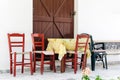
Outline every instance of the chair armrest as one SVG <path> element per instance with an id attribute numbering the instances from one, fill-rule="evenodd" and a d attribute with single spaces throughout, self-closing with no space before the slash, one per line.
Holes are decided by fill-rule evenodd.
<path id="1" fill-rule="evenodd" d="M 94 49 L 97 50 L 105 50 L 105 44 L 102 42 L 96 42 L 98 43 L 94 43 Z"/>

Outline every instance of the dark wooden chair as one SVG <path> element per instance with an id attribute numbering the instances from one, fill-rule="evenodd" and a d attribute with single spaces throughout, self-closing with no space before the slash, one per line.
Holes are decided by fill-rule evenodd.
<path id="1" fill-rule="evenodd" d="M 23 33 L 24 34 L 16 33 L 10 33 L 12 34 L 8 33 L 8 37 L 9 51 L 10 55 L 9 53 L 10 57 L 10 73 L 12 74 L 13 73 L 15 77 L 16 75 L 16 66 L 21 66 L 22 68 L 22 72 L 21 70 L 22 74 L 24 71 L 24 67 L 30 67 L 31 75 L 33 75 L 32 60 L 32 52 L 25 52 L 24 48 L 25 46 L 25 34 Z M 19 60 L 18 62 L 18 58 L 19 56 Z M 29 55 L 29 59 L 28 56 L 27 55 Z"/>
<path id="2" fill-rule="evenodd" d="M 55 63 L 55 56 L 54 52 L 49 51 L 45 51 L 44 48 L 44 34 L 34 33 L 32 34 L 31 34 L 33 46 L 34 60 L 34 73 L 36 70 L 36 65 L 39 66 L 40 66 L 40 70 L 41 74 L 43 74 L 44 68 L 44 64 L 49 64 L 50 65 L 50 69 L 51 69 L 55 72 L 56 72 Z M 47 59 L 45 62 L 45 56 L 48 56 L 46 57 L 50 59 Z M 38 64 L 35 62 L 39 61 L 41 63 Z M 39 55 L 39 57 L 35 56 L 38 55 Z"/>
<path id="3" fill-rule="evenodd" d="M 67 51 L 68 54 L 72 54 L 73 55 L 73 58 L 68 59 L 65 57 L 65 63 L 67 67 L 67 65 L 69 66 L 71 66 L 71 65 L 66 64 L 69 62 L 72 62 L 72 68 L 74 68 L 74 73 L 76 73 L 77 72 L 77 65 L 81 65 L 82 69 L 85 69 L 86 66 L 86 63 L 87 63 L 87 53 L 86 53 L 87 52 L 87 49 L 89 44 L 89 35 L 88 34 L 77 34 L 77 37 L 76 37 L 76 45 L 75 45 L 75 51 Z M 81 56 L 78 56 L 79 54 L 81 54 Z M 84 40 L 82 40 L 83 38 Z M 80 49 L 82 49 L 81 51 Z M 66 56 L 66 55 L 65 56 Z"/>

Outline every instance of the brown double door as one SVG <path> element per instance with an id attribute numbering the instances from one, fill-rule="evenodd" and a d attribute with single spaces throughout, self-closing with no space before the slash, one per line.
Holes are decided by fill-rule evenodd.
<path id="1" fill-rule="evenodd" d="M 73 17 L 74 13 L 74 0 L 33 0 L 33 33 L 44 33 L 45 37 L 45 39 L 50 38 L 73 38 L 74 36 L 74 15 Z M 45 41 L 46 43 L 47 45 L 47 40 Z"/>

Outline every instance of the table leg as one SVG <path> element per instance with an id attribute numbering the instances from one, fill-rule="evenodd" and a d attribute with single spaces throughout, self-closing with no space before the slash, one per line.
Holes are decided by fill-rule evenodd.
<path id="1" fill-rule="evenodd" d="M 61 73 L 64 73 L 65 71 L 65 56 L 64 56 L 61 61 Z"/>

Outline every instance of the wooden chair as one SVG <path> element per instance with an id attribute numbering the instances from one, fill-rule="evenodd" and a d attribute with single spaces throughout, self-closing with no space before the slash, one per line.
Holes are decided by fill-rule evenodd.
<path id="1" fill-rule="evenodd" d="M 103 64 L 103 68 L 107 68 L 106 69 L 108 68 L 107 63 L 107 53 L 106 52 L 104 43 L 100 42 L 94 43 L 92 36 L 90 34 L 91 43 L 90 44 L 91 58 L 91 68 L 93 72 L 95 69 L 95 62 L 97 61 L 101 61 Z"/>
<path id="2" fill-rule="evenodd" d="M 41 66 L 40 69 L 41 74 L 43 74 L 44 68 L 44 64 L 49 64 L 50 65 L 50 69 L 54 70 L 54 72 L 56 72 L 55 65 L 55 56 L 54 52 L 49 51 L 45 51 L 44 48 L 44 34 L 34 33 L 32 35 L 31 33 L 33 46 L 34 60 L 34 73 L 36 69 L 36 65 Z M 47 56 L 47 59 L 49 56 L 49 59 L 45 61 L 45 56 Z M 38 64 L 35 63 L 38 61 L 40 61 L 40 63 Z M 39 57 L 35 55 L 41 55 Z"/>
<path id="3" fill-rule="evenodd" d="M 30 67 L 31 73 L 31 75 L 33 75 L 32 66 L 32 52 L 24 52 L 25 42 L 25 34 L 23 33 L 24 34 L 16 33 L 10 33 L 12 34 L 8 33 L 8 37 L 9 51 L 10 55 L 9 53 L 10 57 L 10 73 L 12 74 L 13 72 L 13 76 L 16 76 L 16 66 L 21 66 L 22 68 L 22 72 L 21 70 L 22 74 L 24 71 L 24 67 Z M 29 55 L 29 58 L 25 56 L 25 55 Z M 18 58 L 19 56 L 19 60 L 18 62 Z M 27 61 L 27 62 L 24 61 L 28 60 Z"/>
<path id="4" fill-rule="evenodd" d="M 69 59 L 65 58 L 65 62 L 66 66 L 68 66 L 66 65 L 71 66 L 71 63 L 70 65 L 66 64 L 69 62 L 72 62 L 72 68 L 74 68 L 74 72 L 76 75 L 77 69 L 77 65 L 79 65 L 83 68 L 81 69 L 85 69 L 87 61 L 87 52 L 86 54 L 89 42 L 89 35 L 87 34 L 77 34 L 75 47 L 75 51 L 67 51 L 68 54 L 72 54 L 73 56 L 74 57 Z M 77 55 L 81 54 L 81 56 L 79 56 Z M 82 41 L 82 39 L 83 39 L 83 40 Z M 81 49 L 83 50 L 80 50 Z M 65 56 L 66 56 L 66 55 L 65 54 Z"/>

